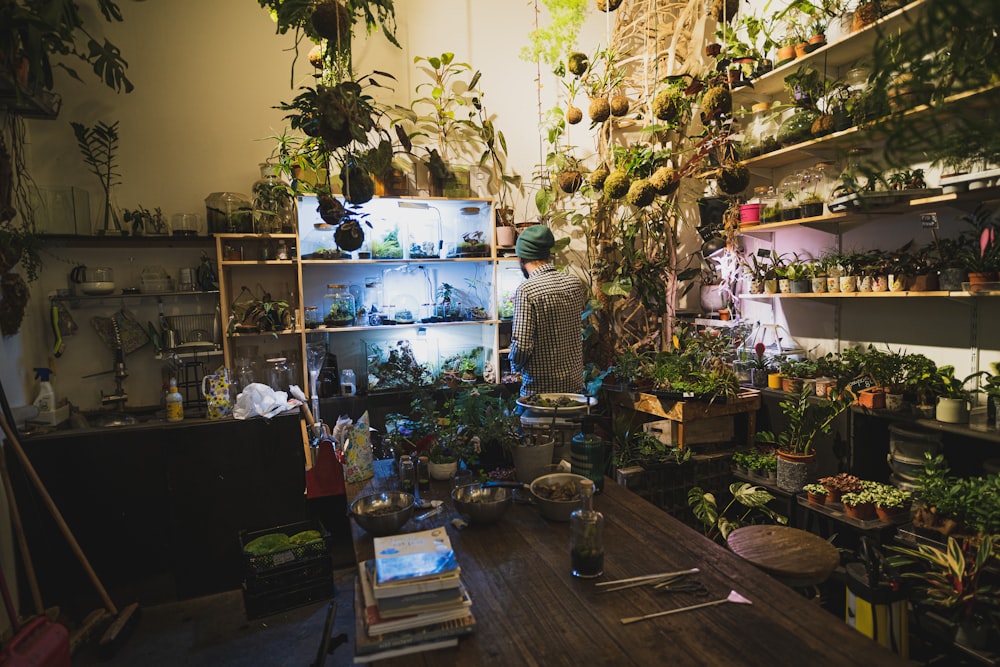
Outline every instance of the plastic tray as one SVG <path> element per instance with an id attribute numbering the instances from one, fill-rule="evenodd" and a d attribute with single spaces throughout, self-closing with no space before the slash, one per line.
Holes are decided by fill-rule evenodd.
<path id="1" fill-rule="evenodd" d="M 244 558 L 245 572 L 247 577 L 292 564 L 319 558 L 328 557 L 330 552 L 331 537 L 317 521 L 303 521 L 266 529 L 253 531 L 241 531 L 239 536 L 240 542 L 240 550 Z M 258 537 L 273 533 L 283 533 L 290 536 L 306 530 L 317 530 L 323 536 L 321 540 L 301 545 L 297 545 L 284 550 L 262 555 L 252 555 L 243 551 L 244 546 Z"/>

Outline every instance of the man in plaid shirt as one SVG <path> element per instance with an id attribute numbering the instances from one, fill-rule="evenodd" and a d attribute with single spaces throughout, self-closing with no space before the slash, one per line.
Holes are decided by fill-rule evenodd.
<path id="1" fill-rule="evenodd" d="M 514 313 L 509 357 L 513 372 L 522 374 L 521 396 L 537 393 L 579 393 L 583 385 L 583 366 L 581 318 L 587 299 L 585 286 L 581 280 L 569 272 L 557 270 L 550 261 L 550 253 L 555 241 L 551 231 L 546 225 L 534 225 L 523 231 L 517 240 L 516 251 L 525 280 L 516 289 L 513 299 Z"/>

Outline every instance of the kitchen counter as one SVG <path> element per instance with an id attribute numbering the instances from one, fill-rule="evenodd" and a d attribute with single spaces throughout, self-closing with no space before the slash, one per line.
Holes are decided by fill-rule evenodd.
<path id="1" fill-rule="evenodd" d="M 446 526 L 472 600 L 478 629 L 456 647 L 385 661 L 389 665 L 645 665 L 778 665 L 814 663 L 826 665 L 900 665 L 909 664 L 795 591 L 608 479 L 603 493 L 595 497 L 595 508 L 606 516 L 604 576 L 595 580 L 578 580 L 570 574 L 568 523 L 548 522 L 535 506 L 514 503 L 499 523 L 456 530 L 449 524 L 455 514 L 448 500 L 445 512 L 423 521 L 410 520 L 403 532 Z M 690 568 L 701 567 L 699 578 L 709 590 L 708 598 L 656 592 L 647 586 L 602 594 L 594 582 Z M 622 626 L 619 619 L 725 598 L 733 589 L 752 601 L 752 605 L 725 604 Z M 378 461 L 376 478 L 348 489 L 348 498 L 394 487 L 391 461 Z M 355 553 L 358 560 L 373 558 L 372 538 L 354 524 Z M 448 483 L 433 483 L 431 497 L 448 498 Z"/>

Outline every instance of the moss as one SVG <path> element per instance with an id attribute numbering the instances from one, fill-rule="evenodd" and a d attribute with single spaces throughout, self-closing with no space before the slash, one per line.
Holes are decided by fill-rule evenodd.
<path id="1" fill-rule="evenodd" d="M 657 193 L 653 185 L 644 179 L 638 179 L 632 182 L 624 199 L 630 204 L 637 207 L 642 207 L 647 206 L 653 202 Z"/>
<path id="2" fill-rule="evenodd" d="M 679 181 L 675 177 L 675 170 L 671 167 L 667 166 L 663 166 L 656 169 L 649 179 L 650 184 L 655 188 L 657 194 L 664 195 L 669 195 L 676 191 L 679 185 Z"/>
<path id="3" fill-rule="evenodd" d="M 592 187 L 597 190 L 603 189 L 606 180 L 610 172 L 603 164 L 592 171 L 589 177 L 589 182 Z"/>
<path id="4" fill-rule="evenodd" d="M 631 183 L 631 179 L 624 170 L 617 169 L 608 175 L 603 184 L 603 191 L 610 199 L 620 199 L 626 195 L 629 191 Z"/>
<path id="5" fill-rule="evenodd" d="M 729 114 L 732 110 L 732 97 L 730 91 L 726 88 L 722 86 L 715 86 L 708 89 L 705 93 L 702 99 L 702 107 L 708 113 L 717 111 L 723 114 Z"/>
<path id="6" fill-rule="evenodd" d="M 598 123 L 608 120 L 611 112 L 608 100 L 604 98 L 595 98 L 591 100 L 589 107 L 589 116 L 593 122 Z"/>

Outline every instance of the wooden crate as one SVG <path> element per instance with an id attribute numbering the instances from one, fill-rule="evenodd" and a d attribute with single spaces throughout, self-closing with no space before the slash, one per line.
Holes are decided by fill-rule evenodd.
<path id="1" fill-rule="evenodd" d="M 684 424 L 684 442 L 685 446 L 709 443 L 727 443 L 732 441 L 735 435 L 734 415 L 725 415 L 695 420 Z M 643 423 L 643 430 L 656 436 L 661 443 L 670 446 L 677 446 L 679 442 L 679 421 L 665 419 Z"/>

